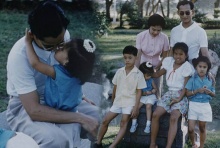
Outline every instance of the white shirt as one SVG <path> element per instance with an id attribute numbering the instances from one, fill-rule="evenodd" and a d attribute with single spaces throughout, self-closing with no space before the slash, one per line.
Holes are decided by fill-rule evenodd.
<path id="1" fill-rule="evenodd" d="M 183 42 L 187 44 L 189 48 L 188 54 L 189 58 L 189 60 L 191 60 L 198 57 L 199 55 L 199 51 L 201 47 L 208 47 L 208 44 L 207 35 L 204 29 L 199 26 L 195 21 L 192 25 L 187 28 L 183 28 L 182 23 L 179 23 L 181 24 L 175 27 L 171 30 L 170 41 L 170 46 L 173 47 L 175 43 L 179 42 Z"/>
<path id="2" fill-rule="evenodd" d="M 29 63 L 26 53 L 26 49 L 24 39 L 24 37 L 23 37 L 15 43 L 10 52 L 8 56 L 7 67 L 7 93 L 12 96 L 18 96 L 18 94 L 24 94 L 37 90 L 38 94 L 42 99 L 44 95 L 44 93 L 45 81 L 47 76 L 39 72 L 32 68 L 32 67 Z M 54 52 L 47 51 L 43 50 L 36 45 L 34 41 L 32 44 L 36 53 L 41 61 L 48 64 L 53 65 L 58 62 L 54 59 Z M 70 38 L 70 34 L 67 30 L 65 34 L 64 40 L 68 40 Z"/>
<path id="3" fill-rule="evenodd" d="M 146 84 L 143 73 L 136 67 L 134 65 L 134 68 L 130 71 L 128 75 L 126 75 L 125 67 L 118 69 L 112 81 L 113 84 L 117 86 L 115 97 L 113 104 L 114 105 L 118 107 L 123 107 L 134 106 L 136 101 L 136 90 L 138 89 L 142 89 L 146 87 Z"/>
<path id="4" fill-rule="evenodd" d="M 166 71 L 166 82 L 169 90 L 179 90 L 183 89 L 184 85 L 185 76 L 186 77 L 190 76 L 195 73 L 193 72 L 195 71 L 192 65 L 187 61 L 181 65 L 178 69 L 174 70 L 173 67 L 175 61 L 173 57 L 167 57 L 163 60 L 162 65 L 162 69 L 163 67 Z"/>

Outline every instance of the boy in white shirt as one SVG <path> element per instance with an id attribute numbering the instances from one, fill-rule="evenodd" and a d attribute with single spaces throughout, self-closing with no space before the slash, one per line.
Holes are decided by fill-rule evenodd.
<path id="1" fill-rule="evenodd" d="M 119 69 L 116 73 L 112 81 L 114 85 L 113 92 L 112 96 L 113 104 L 109 111 L 104 118 L 101 125 L 98 136 L 96 147 L 102 147 L 101 142 L 104 136 L 107 131 L 109 123 L 119 114 L 122 114 L 122 117 L 120 125 L 120 129 L 115 139 L 111 145 L 110 144 L 109 148 L 113 148 L 117 146 L 117 145 L 123 137 L 126 131 L 127 125 L 130 118 L 136 117 L 138 114 L 138 108 L 140 100 L 141 94 L 141 90 L 146 87 L 146 85 L 143 73 L 135 66 L 135 62 L 137 57 L 137 54 L 138 50 L 133 46 L 126 46 L 123 51 L 123 55 L 125 64 L 125 66 Z"/>

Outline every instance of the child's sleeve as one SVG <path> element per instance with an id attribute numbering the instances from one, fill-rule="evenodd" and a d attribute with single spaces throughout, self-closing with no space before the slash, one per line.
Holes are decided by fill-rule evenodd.
<path id="1" fill-rule="evenodd" d="M 185 62 L 182 70 L 182 76 L 185 77 L 192 76 L 193 75 L 195 71 L 193 67 L 189 62 Z"/>
<path id="2" fill-rule="evenodd" d="M 117 85 L 117 79 L 119 71 L 120 70 L 117 70 L 112 80 L 112 83 L 115 85 Z"/>
<path id="3" fill-rule="evenodd" d="M 143 74 L 141 73 L 140 72 L 137 86 L 137 89 L 142 89 L 147 87 L 146 84 L 146 82 Z"/>
<path id="4" fill-rule="evenodd" d="M 164 68 L 166 71 L 170 66 L 172 65 L 170 65 L 173 58 L 174 57 L 167 57 L 163 60 L 161 68 L 162 70 Z"/>

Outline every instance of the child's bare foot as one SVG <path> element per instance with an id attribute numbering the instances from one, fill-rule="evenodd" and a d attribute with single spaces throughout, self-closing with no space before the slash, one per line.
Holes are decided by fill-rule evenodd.
<path id="1" fill-rule="evenodd" d="M 150 148 L 157 148 L 159 147 L 155 144 L 150 144 Z"/>
<path id="2" fill-rule="evenodd" d="M 115 146 L 111 144 L 109 147 L 110 148 L 115 148 Z"/>
<path id="3" fill-rule="evenodd" d="M 197 148 L 199 147 L 195 144 L 191 147 L 193 148 Z"/>

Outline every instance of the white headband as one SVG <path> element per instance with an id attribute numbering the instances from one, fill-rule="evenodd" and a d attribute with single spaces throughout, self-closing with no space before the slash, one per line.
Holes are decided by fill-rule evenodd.
<path id="1" fill-rule="evenodd" d="M 88 39 L 85 39 L 83 45 L 84 48 L 89 52 L 93 53 L 96 49 L 96 47 L 94 43 L 92 43 L 94 42 Z"/>
<path id="2" fill-rule="evenodd" d="M 149 62 L 146 62 L 146 66 L 149 68 L 153 67 L 151 66 L 153 65 Z"/>

